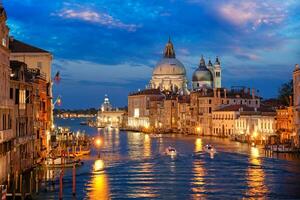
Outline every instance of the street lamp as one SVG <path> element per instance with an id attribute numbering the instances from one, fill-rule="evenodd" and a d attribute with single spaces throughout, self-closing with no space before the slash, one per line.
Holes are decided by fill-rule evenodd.
<path id="1" fill-rule="evenodd" d="M 196 130 L 199 135 L 201 131 L 201 127 L 199 125 L 196 129 Z"/>

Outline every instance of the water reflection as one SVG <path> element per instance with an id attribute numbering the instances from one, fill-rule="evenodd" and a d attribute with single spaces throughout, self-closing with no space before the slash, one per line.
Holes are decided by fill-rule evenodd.
<path id="1" fill-rule="evenodd" d="M 199 160 L 194 160 L 193 165 L 193 172 L 192 187 L 192 191 L 193 193 L 191 195 L 192 199 L 205 199 L 206 195 L 205 194 L 205 187 L 204 189 L 205 183 L 205 170 L 203 161 Z"/>
<path id="2" fill-rule="evenodd" d="M 195 142 L 195 152 L 199 152 L 202 151 L 202 146 L 203 148 L 202 143 L 202 139 L 201 138 L 197 138 Z"/>
<path id="3" fill-rule="evenodd" d="M 250 165 L 249 165 L 246 176 L 248 188 L 246 195 L 251 198 L 261 198 L 265 197 L 268 192 L 268 190 L 265 184 L 265 173 L 262 167 L 262 163 L 259 152 L 259 149 L 255 147 L 251 147 L 250 155 L 249 160 Z"/>
<path id="4" fill-rule="evenodd" d="M 106 199 L 110 199 L 110 195 L 109 184 L 107 176 L 105 172 L 106 171 L 99 171 L 97 172 L 93 172 L 93 174 L 90 181 L 87 186 L 88 190 L 88 195 L 89 199 L 94 199 L 96 200 L 101 199 L 105 200 Z M 96 160 L 94 164 L 94 169 L 99 168 L 99 167 L 104 168 L 104 164 L 102 160 Z"/>
<path id="5" fill-rule="evenodd" d="M 151 155 L 151 140 L 148 134 L 145 134 L 144 141 L 144 156 L 146 157 L 150 157 Z"/>

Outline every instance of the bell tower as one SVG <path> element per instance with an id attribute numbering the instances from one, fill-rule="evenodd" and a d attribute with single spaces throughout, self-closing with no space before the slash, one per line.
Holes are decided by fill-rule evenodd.
<path id="1" fill-rule="evenodd" d="M 216 60 L 214 64 L 214 88 L 220 88 L 222 87 L 221 82 L 221 74 L 222 76 L 221 72 L 222 70 L 221 68 L 221 64 L 218 57 L 216 57 Z"/>

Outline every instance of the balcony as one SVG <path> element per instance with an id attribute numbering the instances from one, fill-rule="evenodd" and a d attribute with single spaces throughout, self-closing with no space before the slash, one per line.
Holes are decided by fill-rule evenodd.
<path id="1" fill-rule="evenodd" d="M 14 138 L 13 132 L 12 129 L 8 129 L 10 130 L 1 130 L 0 133 L 0 143 L 11 140 L 13 138 Z"/>

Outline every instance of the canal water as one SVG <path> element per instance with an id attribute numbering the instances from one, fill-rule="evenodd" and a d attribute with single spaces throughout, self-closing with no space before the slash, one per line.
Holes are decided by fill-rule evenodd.
<path id="1" fill-rule="evenodd" d="M 300 199 L 300 161 L 299 156 L 267 154 L 261 149 L 225 139 L 213 138 L 201 138 L 194 136 L 167 135 L 160 138 L 155 138 L 145 134 L 136 132 L 114 131 L 105 131 L 79 125 L 80 119 L 70 120 L 57 119 L 56 124 L 70 127 L 73 131 L 84 130 L 87 134 L 98 137 L 102 136 L 103 142 L 100 152 L 101 161 L 97 158 L 98 150 L 94 148 L 91 155 L 83 158 L 84 165 L 76 169 L 76 187 L 77 191 L 76 198 L 72 197 L 72 169 L 65 170 L 63 195 L 64 199 L 173 199 L 295 199 Z M 37 197 L 41 199 L 58 199 L 59 188 L 57 179 L 54 186 L 47 186 L 47 191 L 43 190 Z M 179 154 L 175 159 L 163 154 L 168 146 L 175 147 Z M 211 144 L 216 147 L 217 153 L 213 155 L 204 152 L 203 147 L 207 144 Z M 93 172 L 94 164 L 104 161 L 105 169 L 101 172 Z"/>

